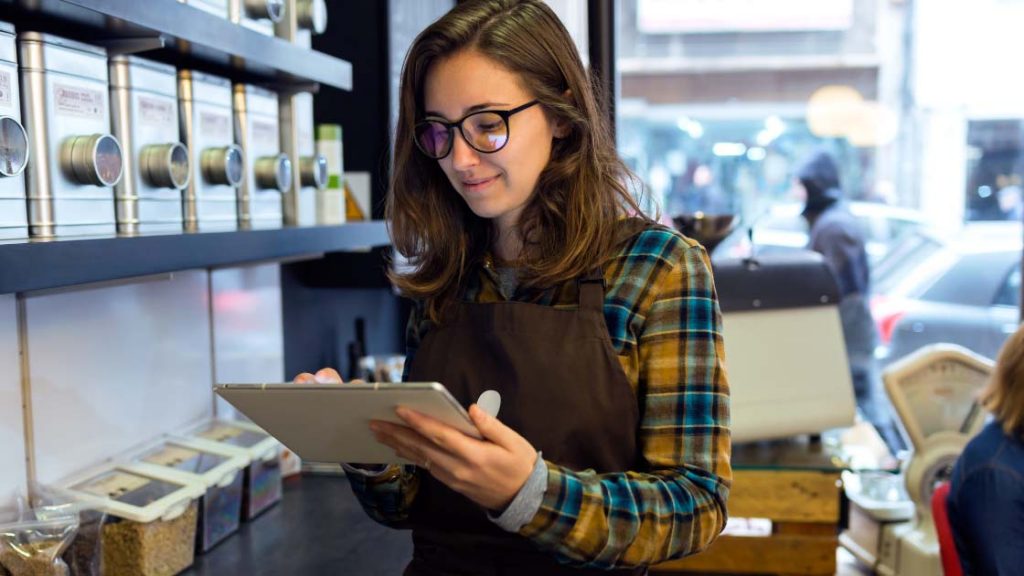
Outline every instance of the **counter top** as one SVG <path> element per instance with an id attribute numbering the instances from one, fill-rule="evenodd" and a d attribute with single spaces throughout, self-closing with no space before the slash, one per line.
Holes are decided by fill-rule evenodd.
<path id="1" fill-rule="evenodd" d="M 305 474 L 285 479 L 282 501 L 251 522 L 243 523 L 239 532 L 229 537 L 208 553 L 197 557 L 193 567 L 181 574 L 185 576 L 220 576 L 232 574 L 243 574 L 250 576 L 357 574 L 361 576 L 394 576 L 400 574 L 412 555 L 410 532 L 389 529 L 372 521 L 364 512 L 353 495 L 345 477 Z"/>

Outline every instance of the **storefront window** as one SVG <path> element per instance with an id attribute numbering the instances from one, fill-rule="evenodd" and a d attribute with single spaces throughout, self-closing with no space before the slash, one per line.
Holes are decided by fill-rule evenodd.
<path id="1" fill-rule="evenodd" d="M 971 4 L 901 0 L 619 0 L 617 62 L 621 95 L 616 109 L 619 152 L 645 182 L 666 223 L 683 214 L 736 215 L 736 230 L 715 249 L 712 259 L 774 254 L 808 247 L 808 223 L 801 215 L 806 191 L 795 180 L 797 169 L 814 151 L 825 151 L 836 161 L 844 201 L 864 232 L 871 276 L 869 298 L 880 339 L 876 354 L 879 370 L 927 344 L 954 342 L 992 359 L 1019 317 L 1024 171 L 1024 77 L 1006 72 L 1015 68 L 1014 54 L 1003 45 L 1024 19 L 1024 2 L 983 0 Z"/>

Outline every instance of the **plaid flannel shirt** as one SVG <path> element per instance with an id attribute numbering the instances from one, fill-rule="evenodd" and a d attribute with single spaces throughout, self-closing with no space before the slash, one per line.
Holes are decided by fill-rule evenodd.
<path id="1" fill-rule="evenodd" d="M 603 474 L 566 469 L 548 460 L 548 485 L 539 511 L 519 532 L 540 547 L 552 551 L 561 562 L 604 568 L 647 565 L 704 550 L 726 525 L 726 502 L 731 481 L 729 418 L 729 390 L 726 376 L 720 313 L 707 255 L 701 245 L 665 227 L 649 228 L 632 237 L 604 268 L 606 286 L 604 312 L 613 347 L 642 408 L 639 436 L 646 469 Z M 386 526 L 405 527 L 418 484 L 417 468 L 394 466 L 378 477 L 350 476 L 353 490 L 369 515 Z M 503 301 L 494 272 L 483 267 L 465 293 L 465 300 L 481 303 Z M 574 281 L 544 292 L 533 302 L 563 308 L 576 308 L 578 292 Z M 431 323 L 414 311 L 407 330 L 410 358 Z"/>

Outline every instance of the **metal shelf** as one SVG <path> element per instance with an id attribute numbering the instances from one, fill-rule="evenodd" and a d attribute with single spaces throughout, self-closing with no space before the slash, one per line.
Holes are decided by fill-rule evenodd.
<path id="1" fill-rule="evenodd" d="M 352 91 L 352 65 L 347 61 L 297 46 L 280 39 L 264 35 L 175 0 L 0 0 L 0 19 L 11 22 L 23 30 L 33 28 L 120 50 L 132 51 L 150 46 L 158 48 L 142 52 L 143 56 L 183 67 L 187 66 L 244 81 L 285 88 L 291 86 L 307 89 L 317 83 Z"/>
<path id="2" fill-rule="evenodd" d="M 28 241 L 0 244 L 0 294 L 38 290 L 194 269 L 210 268 L 336 252 L 354 251 L 390 244 L 385 222 L 380 221 L 350 223 L 338 226 L 303 227 L 263 230 L 102 238 L 60 239 L 49 241 Z"/>

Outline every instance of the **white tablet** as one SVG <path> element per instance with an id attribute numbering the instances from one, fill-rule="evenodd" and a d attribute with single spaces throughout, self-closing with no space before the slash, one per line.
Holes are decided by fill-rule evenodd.
<path id="1" fill-rule="evenodd" d="M 397 407 L 404 406 L 437 419 L 475 438 L 481 437 L 464 409 L 440 383 L 319 384 L 227 384 L 215 386 L 215 391 L 238 410 L 305 460 L 315 462 L 338 463 L 342 462 L 376 464 L 402 462 L 388 446 L 378 443 L 369 429 L 369 421 L 376 420 L 405 424 L 394 412 Z"/>

